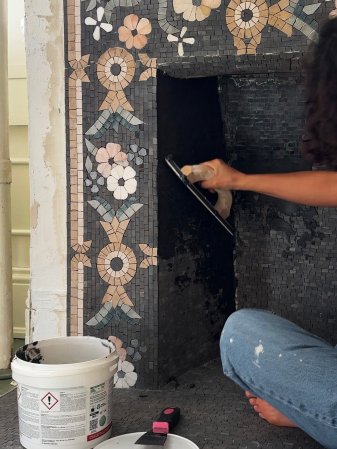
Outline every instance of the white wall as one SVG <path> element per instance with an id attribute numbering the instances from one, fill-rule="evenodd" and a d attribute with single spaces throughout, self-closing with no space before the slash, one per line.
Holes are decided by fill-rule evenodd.
<path id="1" fill-rule="evenodd" d="M 64 88 L 64 35 L 63 6 L 61 0 L 25 0 L 26 26 L 26 46 L 28 85 L 29 115 L 30 184 L 31 193 L 30 198 L 31 241 L 30 260 L 31 273 L 30 294 L 27 312 L 28 332 L 27 339 L 34 340 L 66 335 L 66 297 L 67 267 L 66 254 L 67 250 L 66 217 L 66 154 Z"/>
<path id="2" fill-rule="evenodd" d="M 29 170 L 28 147 L 28 108 L 25 51 L 23 27 L 24 19 L 24 0 L 8 1 L 8 79 L 9 101 L 9 146 L 12 174 L 11 197 L 12 243 L 13 301 L 13 321 L 14 327 L 13 331 L 14 337 L 25 338 L 25 304 L 29 283 L 29 237 L 30 233 L 29 218 L 29 181 L 28 176 Z"/>

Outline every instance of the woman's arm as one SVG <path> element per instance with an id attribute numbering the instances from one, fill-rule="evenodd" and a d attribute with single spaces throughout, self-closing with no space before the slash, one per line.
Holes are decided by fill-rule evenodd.
<path id="1" fill-rule="evenodd" d="M 330 207 L 337 207 L 337 172 L 329 171 L 312 171 L 271 174 L 260 174 L 248 175 L 238 171 L 229 166 L 220 160 L 216 159 L 203 164 L 211 167 L 214 171 L 214 175 L 210 180 L 201 182 L 202 187 L 209 189 L 238 190 L 251 191 L 271 196 L 296 203 L 313 206 Z"/>

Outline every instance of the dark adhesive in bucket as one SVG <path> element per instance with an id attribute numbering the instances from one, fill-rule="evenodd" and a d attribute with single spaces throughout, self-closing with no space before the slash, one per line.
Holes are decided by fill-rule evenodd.
<path id="1" fill-rule="evenodd" d="M 38 346 L 38 342 L 33 342 L 33 343 L 25 345 L 17 350 L 16 355 L 18 358 L 27 362 L 34 363 L 41 363 L 42 357 L 40 350 Z"/>
<path id="2" fill-rule="evenodd" d="M 28 449 L 44 449 L 52 447 L 59 449 L 91 449 L 111 435 L 112 410 L 111 397 L 113 385 L 113 375 L 117 371 L 118 357 L 114 346 L 111 342 L 93 337 L 65 337 L 36 342 L 26 345 L 18 350 L 12 364 L 13 377 L 17 384 L 20 438 L 21 444 Z"/>

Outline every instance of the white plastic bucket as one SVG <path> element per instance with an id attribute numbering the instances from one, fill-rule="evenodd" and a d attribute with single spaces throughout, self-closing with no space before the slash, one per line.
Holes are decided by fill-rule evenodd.
<path id="1" fill-rule="evenodd" d="M 135 433 L 125 434 L 110 439 L 106 441 L 99 445 L 96 449 L 148 449 L 161 446 L 145 445 L 136 445 L 135 443 L 145 432 L 137 432 Z M 193 442 L 183 437 L 173 434 L 168 434 L 167 439 L 162 449 L 200 449 Z"/>
<path id="2" fill-rule="evenodd" d="M 13 378 L 17 383 L 20 441 L 23 446 L 28 449 L 49 449 L 53 447 L 59 449 L 92 449 L 111 435 L 112 410 L 111 397 L 113 385 L 113 375 L 117 371 L 118 357 L 114 345 L 110 342 L 93 337 L 67 337 L 44 340 L 24 346 L 17 351 L 11 365 Z"/>

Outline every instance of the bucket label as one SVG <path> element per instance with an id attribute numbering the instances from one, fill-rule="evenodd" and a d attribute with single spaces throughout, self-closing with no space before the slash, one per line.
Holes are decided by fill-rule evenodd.
<path id="1" fill-rule="evenodd" d="M 91 441 L 96 439 L 103 435 L 110 430 L 111 425 L 112 417 L 111 405 L 109 399 L 112 393 L 113 383 L 113 378 L 112 378 L 106 382 L 90 387 L 90 410 L 89 433 L 87 436 L 87 441 Z"/>
<path id="2" fill-rule="evenodd" d="M 18 403 L 20 435 L 32 443 L 40 444 L 48 446 L 54 446 L 85 443 L 96 439 L 107 433 L 111 427 L 112 414 L 109 398 L 112 392 L 112 379 L 94 386 L 77 388 L 44 390 L 27 387 L 21 385 L 18 389 Z"/>
<path id="3" fill-rule="evenodd" d="M 58 397 L 56 397 L 56 395 L 50 392 L 49 392 L 41 399 L 41 403 L 45 406 L 43 407 L 42 408 L 44 411 L 45 409 L 44 407 L 45 407 L 49 410 L 54 409 L 54 411 L 58 410 L 59 412 L 60 408 L 60 398 L 57 394 Z"/>

